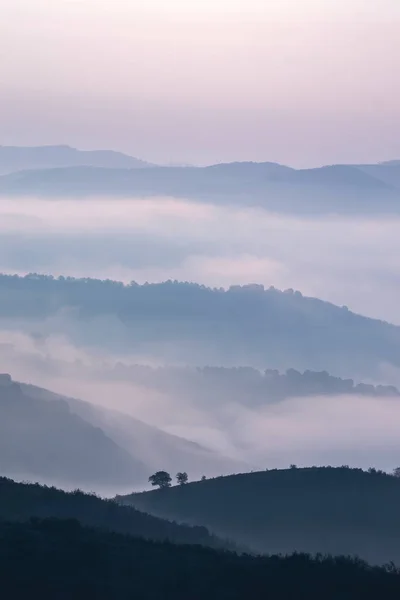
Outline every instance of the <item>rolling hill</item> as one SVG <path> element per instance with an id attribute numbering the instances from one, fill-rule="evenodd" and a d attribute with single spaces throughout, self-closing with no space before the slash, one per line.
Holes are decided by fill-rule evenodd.
<path id="1" fill-rule="evenodd" d="M 393 561 L 400 565 L 400 517 L 398 509 L 400 498 L 400 479 L 378 472 L 365 472 L 359 469 L 339 468 L 315 468 L 277 470 L 224 477 L 192 483 L 182 486 L 148 492 L 117 498 L 119 502 L 164 518 L 169 518 L 192 524 L 202 524 L 218 535 L 248 546 L 257 552 L 276 553 L 301 552 L 358 555 L 369 562 L 379 564 Z"/>

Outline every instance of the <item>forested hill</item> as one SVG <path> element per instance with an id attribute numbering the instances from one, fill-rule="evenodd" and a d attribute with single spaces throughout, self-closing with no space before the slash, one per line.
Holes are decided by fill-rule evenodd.
<path id="1" fill-rule="evenodd" d="M 400 391 L 394 386 L 355 383 L 353 379 L 344 379 L 330 375 L 327 371 L 317 372 L 308 370 L 302 373 L 292 368 L 283 373 L 269 369 L 262 371 L 249 367 L 174 367 L 167 366 L 153 367 L 146 365 L 131 365 L 118 363 L 107 368 L 103 365 L 95 374 L 99 377 L 111 378 L 117 381 L 128 381 L 134 384 L 151 388 L 197 401 L 203 406 L 215 406 L 234 401 L 247 406 L 259 406 L 295 397 L 326 396 L 348 395 L 381 398 L 387 397 L 400 398 Z"/>
<path id="2" fill-rule="evenodd" d="M 363 317 L 341 307 L 289 290 L 284 292 L 255 285 L 232 287 L 228 290 L 212 289 L 189 283 L 167 282 L 160 284 L 124 286 L 121 282 L 32 275 L 23 277 L 2 275 L 0 279 L 0 317 L 15 320 L 20 326 L 23 319 L 30 319 L 29 332 L 33 327 L 39 335 L 46 330 L 39 323 L 50 316 L 58 314 L 60 318 L 52 322 L 52 332 L 73 335 L 76 342 L 87 344 L 111 345 L 115 351 L 162 353 L 164 362 L 177 361 L 194 364 L 246 364 L 261 368 L 270 367 L 284 370 L 290 367 L 301 370 L 324 370 L 346 377 L 373 377 L 379 375 L 382 364 L 400 366 L 400 328 L 381 321 Z M 89 324 L 95 319 L 102 319 L 102 327 Z M 69 327 L 77 319 L 80 327 Z"/>
<path id="3" fill-rule="evenodd" d="M 316 468 L 277 470 L 222 477 L 171 488 L 118 498 L 123 504 L 131 504 L 140 509 L 165 518 L 172 518 L 192 524 L 202 523 L 217 534 L 247 545 L 255 550 L 270 553 L 288 553 L 296 551 L 358 555 L 373 563 L 384 563 L 392 560 L 400 564 L 400 479 L 378 472 L 364 472 L 358 469 L 340 468 Z"/>
<path id="4" fill-rule="evenodd" d="M 290 600 L 304 598 L 308 600 L 374 600 L 378 599 L 397 600 L 400 595 L 400 574 L 391 568 L 372 568 L 359 561 L 342 558 L 313 559 L 303 555 L 288 557 L 258 557 L 242 556 L 195 546 L 180 546 L 167 543 L 153 542 L 81 527 L 77 521 L 46 520 L 23 523 L 0 523 L 0 576 L 2 596 L 19 600 L 31 597 L 46 600 L 86 600 L 90 599 L 147 600 L 205 600 Z"/>
<path id="5" fill-rule="evenodd" d="M 198 544 L 214 547 L 225 548 L 234 546 L 211 535 L 206 528 L 201 526 L 186 526 L 164 520 L 141 512 L 131 507 L 120 506 L 115 501 L 102 499 L 92 494 L 85 494 L 79 490 L 68 493 L 53 487 L 48 487 L 37 484 L 17 483 L 9 479 L 0 477 L 0 521 L 24 521 L 33 517 L 43 519 L 48 518 L 75 519 L 85 525 L 148 539 L 161 541 L 168 540 L 175 543 L 188 544 Z"/>

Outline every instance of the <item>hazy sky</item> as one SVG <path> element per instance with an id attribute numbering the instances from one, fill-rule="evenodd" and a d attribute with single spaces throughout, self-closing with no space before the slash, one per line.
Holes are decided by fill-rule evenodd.
<path id="1" fill-rule="evenodd" d="M 400 0 L 0 0 L 0 144 L 22 144 L 67 143 L 84 148 L 117 148 L 146 159 L 160 162 L 179 161 L 201 163 L 235 160 L 273 160 L 300 166 L 334 162 L 376 161 L 400 157 Z"/>

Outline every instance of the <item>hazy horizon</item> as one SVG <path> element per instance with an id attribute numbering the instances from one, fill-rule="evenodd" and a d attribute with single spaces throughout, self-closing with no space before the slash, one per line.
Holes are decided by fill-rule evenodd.
<path id="1" fill-rule="evenodd" d="M 337 163 L 371 163 L 400 158 L 400 86 L 392 74 L 400 70 L 400 6 L 397 0 L 302 0 L 193 0 L 189 1 L 125 0 L 3 0 L 0 33 L 4 58 L 0 80 L 0 144 L 9 145 L 67 144 L 86 149 L 116 149 L 149 161 L 163 164 L 172 162 L 202 164 L 236 161 L 274 161 L 296 167 L 308 167 Z"/>
<path id="2" fill-rule="evenodd" d="M 0 144 L 0 147 L 6 148 L 25 149 L 47 149 L 64 147 L 81 152 L 89 152 L 93 151 L 123 153 L 121 154 L 147 162 L 152 166 L 187 167 L 206 167 L 218 164 L 245 163 L 267 163 L 278 164 L 298 170 L 317 169 L 321 167 L 339 165 L 361 165 L 363 161 L 345 161 L 338 158 L 337 162 L 331 163 L 318 162 L 314 164 L 310 164 L 297 166 L 293 164 L 279 162 L 278 160 L 274 160 L 273 156 L 265 160 L 253 160 L 244 158 L 240 160 L 233 158 L 230 160 L 223 160 L 207 162 L 207 161 L 200 163 L 180 161 L 169 161 L 156 163 L 141 155 L 139 151 L 134 155 L 127 150 L 123 150 L 119 147 L 106 147 L 78 146 L 73 143 L 61 143 L 63 142 L 40 143 L 39 139 L 37 143 L 33 141 L 29 143 L 11 144 Z M 370 165 L 381 164 L 388 162 L 400 160 L 397 156 L 380 160 L 368 161 L 364 164 Z"/>

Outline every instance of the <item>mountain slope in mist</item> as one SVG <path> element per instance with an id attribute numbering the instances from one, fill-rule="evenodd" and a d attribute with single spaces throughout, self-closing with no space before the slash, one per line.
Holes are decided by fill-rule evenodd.
<path id="1" fill-rule="evenodd" d="M 127 451 L 120 447 L 99 428 L 93 426 L 71 411 L 67 403 L 60 399 L 50 402 L 26 394 L 18 383 L 13 382 L 8 375 L 1 375 L 0 384 L 0 472 L 4 475 L 55 482 L 65 485 L 120 485 L 145 478 L 145 469 L 140 460 L 133 458 Z"/>
<path id="2" fill-rule="evenodd" d="M 171 518 L 191 524 L 201 523 L 217 534 L 248 546 L 257 551 L 272 553 L 308 552 L 352 555 L 356 554 L 372 563 L 400 562 L 400 547 L 398 541 L 400 533 L 400 516 L 398 508 L 400 500 L 400 479 L 378 472 L 367 473 L 359 469 L 339 468 L 315 468 L 251 473 L 218 478 L 163 490 L 152 491 L 118 498 L 119 502 L 164 518 Z"/>
<path id="3" fill-rule="evenodd" d="M 324 371 L 332 372 L 342 377 L 371 378 L 379 379 L 382 366 L 400 367 L 400 327 L 355 314 L 347 309 L 289 290 L 284 292 L 255 285 L 233 286 L 227 291 L 189 283 L 167 282 L 161 284 L 127 285 L 118 282 L 33 275 L 22 277 L 1 275 L 0 280 L 0 317 L 8 328 L 17 328 L 38 337 L 61 334 L 67 336 L 78 346 L 94 346 L 120 355 L 124 353 L 153 357 L 163 363 L 231 365 L 248 365 L 262 369 L 267 365 L 271 368 Z"/>
<path id="4" fill-rule="evenodd" d="M 0 174 L 5 174 L 24 170 L 45 169 L 82 166 L 104 168 L 123 168 L 127 169 L 136 168 L 146 168 L 152 165 L 146 162 L 119 152 L 107 150 L 100 150 L 84 151 L 65 145 L 59 145 L 57 146 L 21 147 L 13 146 L 0 146 Z"/>
<path id="5" fill-rule="evenodd" d="M 0 195 L 43 196 L 86 196 L 134 197 L 163 196 L 182 197 L 204 202 L 260 206 L 279 212 L 316 214 L 333 213 L 353 214 L 396 212 L 400 211 L 400 168 L 397 164 L 385 165 L 334 165 L 311 169 L 298 170 L 274 163 L 235 163 L 214 165 L 210 167 L 160 167 L 127 169 L 123 168 L 98 168 L 95 164 L 87 163 L 92 166 L 31 170 L 0 176 Z"/>
<path id="6" fill-rule="evenodd" d="M 187 471 L 191 478 L 199 478 L 203 475 L 212 476 L 240 471 L 250 467 L 243 461 L 239 461 L 228 458 L 199 444 L 171 434 L 124 413 L 99 406 L 80 400 L 56 394 L 47 390 L 32 385 L 20 384 L 24 392 L 30 397 L 56 401 L 60 399 L 68 404 L 70 410 L 91 425 L 102 430 L 112 440 L 131 455 L 135 459 L 140 460 L 142 467 L 142 472 L 135 480 L 124 482 L 128 488 L 130 484 L 145 485 L 149 476 L 155 471 L 165 469 L 174 475 L 178 471 Z"/>

